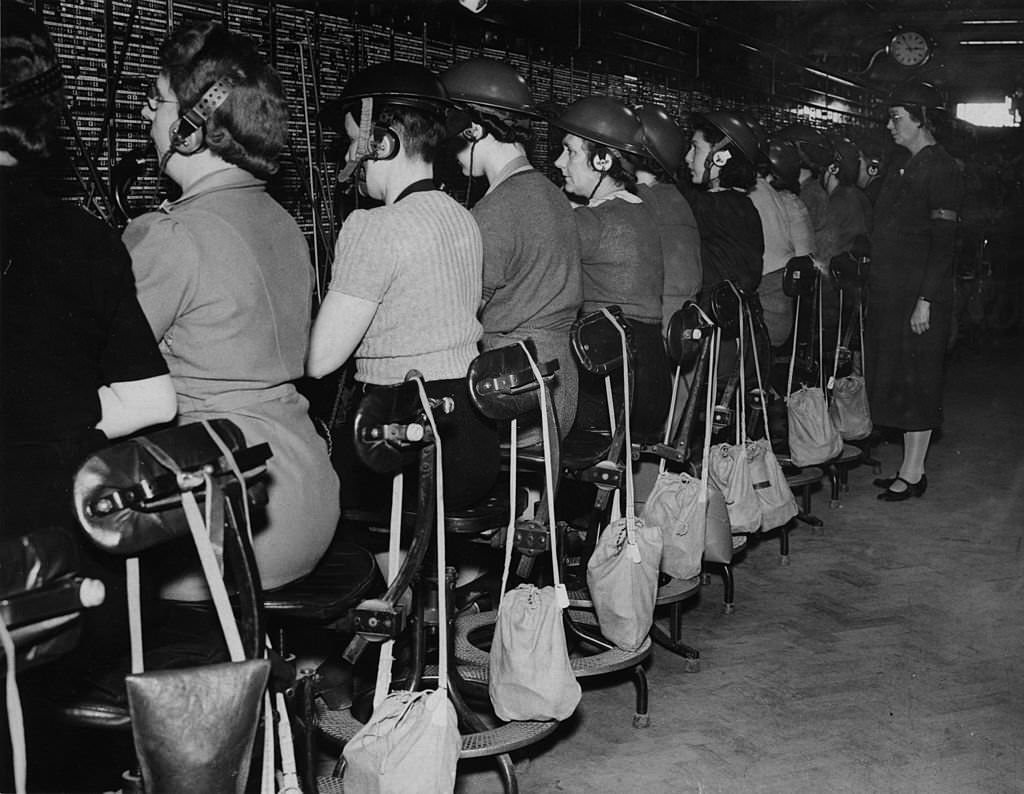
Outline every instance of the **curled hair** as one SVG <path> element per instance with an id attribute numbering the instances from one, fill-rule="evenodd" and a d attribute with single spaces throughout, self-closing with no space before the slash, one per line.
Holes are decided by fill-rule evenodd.
<path id="1" fill-rule="evenodd" d="M 279 158 L 287 142 L 288 111 L 281 81 L 276 71 L 264 61 L 250 38 L 229 32 L 218 23 L 207 21 L 179 28 L 160 48 L 159 61 L 183 112 L 192 107 L 218 79 L 226 78 L 234 84 L 226 99 L 210 116 L 206 124 L 205 141 L 209 149 L 227 162 L 234 164 L 262 178 L 272 176 L 279 168 Z"/>
<path id="2" fill-rule="evenodd" d="M 409 106 L 401 105 L 383 105 L 376 117 L 376 123 L 393 129 L 398 133 L 407 156 L 418 157 L 430 165 L 435 161 L 439 148 L 447 133 L 443 120 L 440 116 L 430 112 Z"/>
<path id="3" fill-rule="evenodd" d="M 653 175 L 657 183 L 673 183 L 675 179 L 655 158 L 648 156 L 643 156 L 629 152 L 623 152 L 622 154 L 628 169 L 634 176 L 639 171 L 644 171 Z"/>
<path id="4" fill-rule="evenodd" d="M 900 106 L 904 108 L 911 119 L 922 126 L 926 130 L 934 135 L 937 133 L 941 134 L 946 128 L 948 120 L 945 112 L 941 110 L 924 106 L 919 104 L 901 104 Z"/>
<path id="5" fill-rule="evenodd" d="M 525 147 L 531 146 L 535 136 L 526 116 L 495 108 L 482 108 L 478 106 L 468 105 L 472 121 L 478 124 L 489 134 L 497 140 L 504 143 L 517 143 Z"/>
<path id="6" fill-rule="evenodd" d="M 26 6 L 6 1 L 1 4 L 0 37 L 0 86 L 6 89 L 40 75 L 58 64 L 54 45 L 42 21 Z M 58 87 L 46 93 L 10 102 L 11 106 L 0 109 L 0 147 L 19 161 L 45 158 L 51 156 L 59 146 L 57 132 L 65 103 L 63 87 Z"/>
<path id="7" fill-rule="evenodd" d="M 728 150 L 731 156 L 724 166 L 720 166 L 718 183 L 721 188 L 738 188 L 748 191 L 755 187 L 757 172 L 756 167 L 730 138 L 728 143 L 720 150 Z M 725 139 L 726 135 L 715 125 L 698 116 L 694 120 L 694 130 L 701 132 L 707 142 L 714 147 Z M 704 168 L 704 164 L 700 164 L 700 168 Z"/>
<path id="8" fill-rule="evenodd" d="M 581 139 L 583 150 L 590 160 L 596 154 L 610 154 L 612 158 L 612 167 L 604 174 L 610 179 L 631 193 L 636 193 L 637 182 L 632 163 L 627 162 L 624 152 L 596 143 L 587 139 Z"/>

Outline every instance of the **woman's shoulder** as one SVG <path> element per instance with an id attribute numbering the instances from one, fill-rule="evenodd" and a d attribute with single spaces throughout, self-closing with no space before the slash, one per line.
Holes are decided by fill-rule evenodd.
<path id="1" fill-rule="evenodd" d="M 180 245 L 190 237 L 187 230 L 187 225 L 182 223 L 182 219 L 162 211 L 152 211 L 136 217 L 129 222 L 122 234 L 122 240 L 129 250 L 133 250 L 143 244 L 150 245 Z"/>

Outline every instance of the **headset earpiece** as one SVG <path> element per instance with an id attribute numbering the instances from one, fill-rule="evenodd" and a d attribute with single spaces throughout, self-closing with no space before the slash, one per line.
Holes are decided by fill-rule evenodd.
<path id="1" fill-rule="evenodd" d="M 376 124 L 372 128 L 370 142 L 370 159 L 376 161 L 384 161 L 393 159 L 399 153 L 400 143 L 398 136 L 391 128 L 382 125 Z"/>
<path id="2" fill-rule="evenodd" d="M 880 164 L 876 161 L 872 161 L 867 164 L 866 170 L 867 174 L 872 177 L 876 177 L 880 172 Z"/>
<path id="3" fill-rule="evenodd" d="M 592 169 L 600 173 L 606 173 L 611 170 L 614 162 L 613 155 L 606 149 L 600 149 L 594 151 L 591 156 L 590 162 Z"/>
<path id="4" fill-rule="evenodd" d="M 474 122 L 460 133 L 460 137 L 466 141 L 472 143 L 476 143 L 480 141 L 485 137 L 486 133 L 481 124 Z"/>
<path id="5" fill-rule="evenodd" d="M 170 127 L 170 144 L 173 151 L 186 156 L 196 153 L 204 146 L 207 121 L 224 102 L 234 86 L 234 82 L 228 77 L 222 77 L 213 83 L 193 106 L 181 114 L 177 120 Z"/>
<path id="6" fill-rule="evenodd" d="M 712 158 L 712 164 L 718 168 L 722 168 L 728 163 L 732 156 L 731 151 L 723 148 L 713 153 Z"/>

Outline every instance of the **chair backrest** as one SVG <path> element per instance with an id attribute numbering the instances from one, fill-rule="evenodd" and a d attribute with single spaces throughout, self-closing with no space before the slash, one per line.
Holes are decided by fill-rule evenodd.
<path id="1" fill-rule="evenodd" d="M 578 360 L 585 370 L 595 375 L 606 375 L 621 368 L 623 364 L 621 340 L 618 330 L 602 311 L 596 311 L 579 318 L 573 325 L 571 331 L 571 342 Z M 620 306 L 613 305 L 606 308 L 620 326 L 625 329 L 629 343 L 628 349 L 631 359 L 635 354 L 632 344 L 632 337 Z"/>
<path id="2" fill-rule="evenodd" d="M 689 301 L 671 317 L 666 335 L 666 348 L 670 359 L 676 366 L 676 379 L 680 378 L 682 368 L 696 356 L 696 363 L 693 370 L 693 378 L 680 421 L 674 435 L 670 440 L 670 445 L 679 452 L 681 460 L 689 461 L 690 441 L 699 411 L 704 403 L 704 397 L 708 384 L 712 346 L 712 335 L 716 326 L 695 302 Z"/>
<path id="3" fill-rule="evenodd" d="M 526 355 L 527 351 L 518 343 L 481 352 L 470 365 L 467 375 L 467 384 L 470 396 L 474 404 L 484 416 L 497 421 L 510 421 L 540 407 L 540 389 Z M 559 368 L 559 361 L 537 363 L 546 384 L 550 384 Z M 524 343 L 531 357 L 537 362 L 537 350 L 534 342 L 528 339 Z"/>
<path id="4" fill-rule="evenodd" d="M 666 351 L 671 362 L 676 365 L 686 365 L 703 349 L 715 327 L 714 323 L 700 308 L 694 301 L 687 301 L 670 319 L 665 335 Z"/>
<path id="5" fill-rule="evenodd" d="M 358 406 L 354 420 L 354 442 L 357 455 L 370 469 L 382 474 L 396 474 L 418 461 L 418 486 L 413 535 L 407 554 L 383 595 L 360 604 L 352 612 L 355 635 L 343 653 L 344 660 L 354 663 L 369 646 L 371 637 L 378 639 L 370 624 L 386 622 L 401 614 L 400 601 L 421 570 L 436 522 L 436 466 L 434 436 L 421 404 L 416 379 L 423 378 L 417 371 L 410 371 L 402 383 L 369 389 Z M 432 410 L 438 413 L 452 410 L 449 400 L 431 400 Z"/>
<path id="6" fill-rule="evenodd" d="M 202 423 L 175 427 L 136 437 L 97 451 L 81 465 L 74 480 L 74 503 L 79 522 L 92 542 L 112 554 L 130 556 L 191 533 L 182 503 L 182 492 L 191 490 L 200 504 L 213 497 L 210 507 L 216 517 L 223 511 L 224 561 L 238 600 L 237 616 L 246 658 L 262 658 L 265 647 L 261 586 L 250 537 L 251 529 L 244 525 L 245 506 L 241 500 L 242 486 L 233 466 Z M 208 423 L 238 465 L 250 505 L 266 502 L 265 463 L 271 454 L 267 443 L 248 447 L 238 426 L 221 418 Z"/>

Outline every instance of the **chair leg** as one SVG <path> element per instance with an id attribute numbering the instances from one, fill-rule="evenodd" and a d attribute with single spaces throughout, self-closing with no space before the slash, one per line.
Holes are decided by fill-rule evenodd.
<path id="1" fill-rule="evenodd" d="M 814 528 L 821 528 L 825 525 L 822 520 L 811 513 L 811 489 L 809 484 L 801 487 L 801 509 L 796 518 Z"/>
<path id="2" fill-rule="evenodd" d="M 505 794 L 518 794 L 519 790 L 514 765 L 509 754 L 506 753 L 496 756 L 498 771 L 501 778 Z"/>
<path id="3" fill-rule="evenodd" d="M 636 665 L 633 669 L 634 679 L 636 690 L 636 712 L 633 718 L 633 727 L 638 729 L 650 727 L 650 717 L 648 711 L 648 685 L 645 672 L 642 665 Z"/>
<path id="4" fill-rule="evenodd" d="M 792 524 L 792 520 L 779 528 L 780 552 L 780 565 L 789 565 L 790 561 L 789 556 L 789 532 Z"/>
<path id="5" fill-rule="evenodd" d="M 734 598 L 734 579 L 731 563 L 726 563 L 721 565 L 722 571 L 722 576 L 724 584 L 723 613 L 727 615 L 731 614 L 735 611 Z"/>
<path id="6" fill-rule="evenodd" d="M 843 476 L 842 473 L 843 467 L 838 464 L 833 464 L 828 467 L 828 474 L 830 482 L 830 498 L 829 505 L 830 509 L 837 509 L 840 505 L 840 495 Z"/>
<path id="7" fill-rule="evenodd" d="M 667 634 L 655 621 L 651 628 L 651 638 L 660 645 L 683 659 L 685 672 L 700 672 L 700 650 L 681 642 L 682 602 L 677 602 L 670 605 L 669 630 Z"/>

